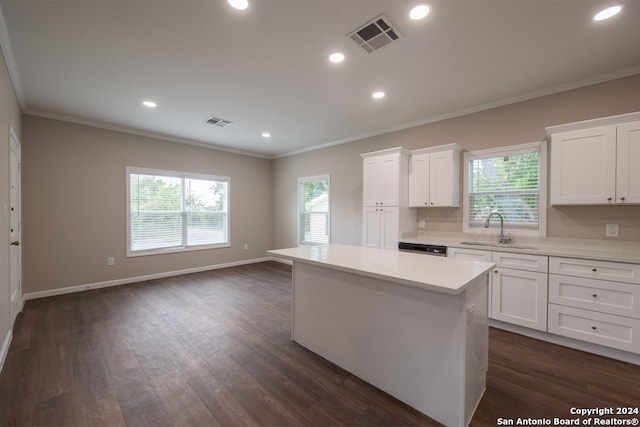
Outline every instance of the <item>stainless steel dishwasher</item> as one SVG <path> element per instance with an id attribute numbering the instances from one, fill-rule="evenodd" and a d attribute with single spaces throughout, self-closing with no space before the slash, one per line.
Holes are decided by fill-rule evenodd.
<path id="1" fill-rule="evenodd" d="M 447 256 L 447 246 L 417 243 L 405 242 L 400 242 L 398 247 L 399 251 L 420 253 L 428 255 L 439 256 Z"/>

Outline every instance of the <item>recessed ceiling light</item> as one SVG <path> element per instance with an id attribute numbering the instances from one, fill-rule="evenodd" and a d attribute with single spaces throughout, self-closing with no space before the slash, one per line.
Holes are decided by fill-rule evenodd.
<path id="1" fill-rule="evenodd" d="M 142 103 L 145 107 L 150 108 L 156 108 L 157 106 L 157 104 L 153 101 L 149 100 L 146 100 L 142 101 Z"/>
<path id="2" fill-rule="evenodd" d="M 598 12 L 593 18 L 594 21 L 601 21 L 609 19 L 616 15 L 622 10 L 623 6 L 621 5 L 615 5 L 602 10 L 602 11 Z"/>
<path id="3" fill-rule="evenodd" d="M 248 0 L 228 0 L 228 3 L 234 8 L 238 10 L 244 10 L 248 8 Z"/>
<path id="4" fill-rule="evenodd" d="M 333 63 L 340 63 L 344 61 L 345 57 L 345 55 L 341 52 L 335 52 L 329 55 L 329 61 Z"/>
<path id="5" fill-rule="evenodd" d="M 380 99 L 385 97 L 385 93 L 382 91 L 377 91 L 373 93 L 372 94 L 372 98 L 376 99 Z"/>
<path id="6" fill-rule="evenodd" d="M 412 8 L 409 14 L 410 18 L 414 20 L 419 20 L 425 18 L 430 12 L 430 7 L 427 3 L 422 3 L 417 5 Z"/>
<path id="7" fill-rule="evenodd" d="M 268 132 L 263 132 L 262 135 L 263 138 L 270 138 L 271 136 L 272 135 Z"/>

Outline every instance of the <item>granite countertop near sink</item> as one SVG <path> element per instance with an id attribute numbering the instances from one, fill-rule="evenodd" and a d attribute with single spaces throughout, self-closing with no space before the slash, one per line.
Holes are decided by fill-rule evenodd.
<path id="1" fill-rule="evenodd" d="M 448 232 L 422 232 L 410 237 L 404 237 L 400 240 L 404 242 L 430 244 L 451 247 L 493 251 L 499 251 L 574 258 L 582 258 L 606 261 L 636 263 L 640 264 L 640 242 L 621 241 L 613 240 L 585 239 L 520 237 L 515 236 L 511 243 L 501 244 L 497 243 L 497 232 L 495 229 L 493 234 L 485 233 L 479 234 Z"/>

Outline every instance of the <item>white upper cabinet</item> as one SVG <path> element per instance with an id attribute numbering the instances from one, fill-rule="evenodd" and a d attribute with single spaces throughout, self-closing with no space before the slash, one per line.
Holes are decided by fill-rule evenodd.
<path id="1" fill-rule="evenodd" d="M 640 204 L 640 121 L 618 125 L 617 130 L 617 178 L 616 185 L 617 203 L 627 203 Z"/>
<path id="2" fill-rule="evenodd" d="M 406 164 L 408 157 L 408 151 L 402 148 L 395 148 L 371 153 L 362 154 L 363 162 L 363 206 L 399 206 L 403 204 L 403 189 L 406 194 L 406 178 L 402 175 L 406 174 Z"/>
<path id="3" fill-rule="evenodd" d="M 550 201 L 552 205 L 636 204 L 640 202 L 640 121 L 617 123 L 622 120 L 634 118 L 640 119 L 640 113 L 633 114 L 546 128 L 551 137 L 551 158 Z"/>
<path id="4" fill-rule="evenodd" d="M 460 146 L 456 144 L 411 151 L 409 167 L 409 207 L 437 207 L 442 206 L 455 207 L 459 206 Z"/>

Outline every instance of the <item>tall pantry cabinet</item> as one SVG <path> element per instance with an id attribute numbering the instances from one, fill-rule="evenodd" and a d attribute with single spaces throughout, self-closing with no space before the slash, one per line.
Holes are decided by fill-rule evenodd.
<path id="1" fill-rule="evenodd" d="M 416 211 L 409 209 L 408 200 L 408 183 L 409 151 L 401 147 L 394 148 L 361 154 L 363 161 L 363 246 L 390 249 L 397 249 L 398 242 L 403 233 L 415 231 L 416 217 Z"/>

